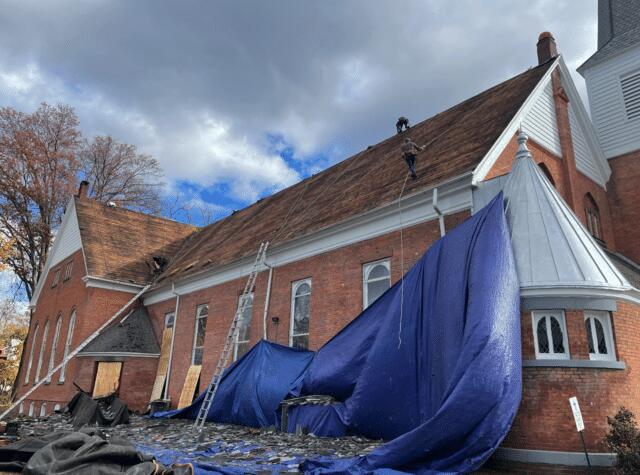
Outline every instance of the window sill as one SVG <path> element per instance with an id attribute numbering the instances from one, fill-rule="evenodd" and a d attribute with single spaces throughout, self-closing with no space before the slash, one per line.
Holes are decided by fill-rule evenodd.
<path id="1" fill-rule="evenodd" d="M 539 359 L 535 360 L 523 360 L 523 368 L 532 367 L 570 368 L 581 368 L 604 369 L 611 369 L 622 370 L 626 369 L 626 365 L 624 361 L 608 360 L 599 360 L 559 359 Z"/>

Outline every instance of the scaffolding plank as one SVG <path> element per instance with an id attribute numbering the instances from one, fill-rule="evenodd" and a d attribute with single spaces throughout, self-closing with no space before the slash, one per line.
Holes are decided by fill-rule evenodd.
<path id="1" fill-rule="evenodd" d="M 191 365 L 188 370 L 184 385 L 181 394 L 178 406 L 178 409 L 184 408 L 192 403 L 197 383 L 200 375 L 201 369 L 201 365 Z"/>

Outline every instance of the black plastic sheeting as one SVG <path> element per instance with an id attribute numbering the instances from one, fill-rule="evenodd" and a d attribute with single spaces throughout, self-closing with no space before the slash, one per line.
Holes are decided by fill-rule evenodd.
<path id="1" fill-rule="evenodd" d="M 97 425 L 103 427 L 112 427 L 121 424 L 129 424 L 129 410 L 127 405 L 121 400 L 114 395 L 94 399 L 84 392 L 79 391 L 72 399 L 64 410 L 71 415 L 71 422 L 74 427 L 80 427 L 86 425 Z"/>
<path id="2" fill-rule="evenodd" d="M 138 475 L 184 475 L 193 474 L 193 467 L 189 465 L 175 466 L 168 468 L 162 467 L 149 456 L 142 454 L 131 444 L 124 439 L 114 438 L 108 439 L 96 428 L 86 428 L 76 432 L 56 432 L 40 438 L 28 438 L 5 447 L 0 447 L 0 471 L 15 472 L 31 475 L 65 475 L 69 474 L 92 475 L 96 474 L 105 475 L 117 474 Z"/>

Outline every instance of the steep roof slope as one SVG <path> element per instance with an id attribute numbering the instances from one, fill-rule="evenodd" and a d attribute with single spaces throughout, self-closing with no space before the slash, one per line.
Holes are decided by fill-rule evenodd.
<path id="1" fill-rule="evenodd" d="M 169 260 L 176 253 L 184 239 L 194 231 L 194 227 L 174 221 L 121 208 L 107 206 L 94 200 L 76 198 L 75 203 L 82 244 L 89 276 L 139 284 L 146 284 L 152 277 L 149 265 L 152 261 L 153 256 L 161 256 Z"/>
<path id="2" fill-rule="evenodd" d="M 407 135 L 419 145 L 426 144 L 427 149 L 419 154 L 417 166 L 418 180 L 407 182 L 405 194 L 410 194 L 473 170 L 486 154 L 552 64 L 551 61 L 520 74 L 414 126 L 409 131 L 389 138 L 323 171 L 200 230 L 188 239 L 157 283 L 172 281 L 203 270 L 232 262 L 242 257 L 256 253 L 260 242 L 270 240 L 272 246 L 310 233 L 373 209 L 397 199 L 407 173 L 406 166 L 400 155 L 400 144 Z"/>

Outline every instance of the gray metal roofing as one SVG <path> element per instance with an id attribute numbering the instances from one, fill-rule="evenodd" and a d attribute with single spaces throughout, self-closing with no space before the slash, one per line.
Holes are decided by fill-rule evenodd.
<path id="1" fill-rule="evenodd" d="M 160 349 L 153 330 L 152 324 L 145 307 L 139 307 L 132 312 L 122 323 L 118 323 L 106 329 L 84 348 L 80 353 L 127 353 L 150 354 L 160 354 Z"/>
<path id="2" fill-rule="evenodd" d="M 582 224 L 535 163 L 526 145 L 526 136 L 522 133 L 519 138 L 520 146 L 516 155 L 516 160 L 503 188 L 506 206 L 506 213 L 512 240 L 521 289 L 553 287 L 571 289 L 603 289 L 624 291 L 632 289 L 628 281 Z"/>
<path id="3" fill-rule="evenodd" d="M 580 72 L 632 47 L 640 43 L 640 2 L 636 0 L 599 0 L 598 5 L 598 50 L 577 69 Z"/>

